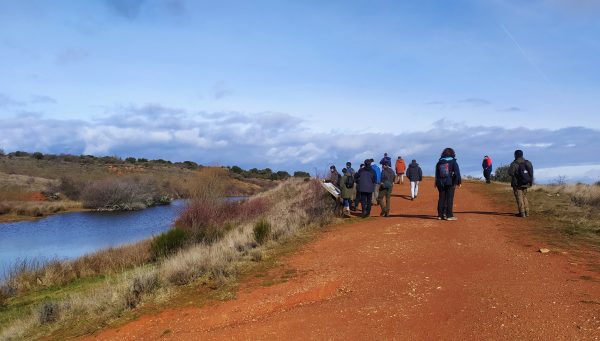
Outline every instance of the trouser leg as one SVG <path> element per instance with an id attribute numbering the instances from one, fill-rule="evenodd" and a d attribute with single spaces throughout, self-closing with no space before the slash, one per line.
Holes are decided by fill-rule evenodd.
<path id="1" fill-rule="evenodd" d="M 525 212 L 523 198 L 523 193 L 521 189 L 517 188 L 513 188 L 513 190 L 517 204 L 518 208 L 520 214 L 524 214 Z"/>
<path id="2" fill-rule="evenodd" d="M 523 206 L 524 212 L 527 216 L 529 213 L 529 205 L 527 195 L 527 188 L 523 188 L 522 190 Z"/>
<path id="3" fill-rule="evenodd" d="M 445 216 L 446 195 L 445 191 L 443 187 L 438 187 L 438 195 L 439 193 L 438 200 L 438 217 L 442 217 Z"/>
<path id="4" fill-rule="evenodd" d="M 385 208 L 385 212 L 386 216 L 389 215 L 391 207 L 391 198 L 392 188 L 390 188 L 385 190 L 385 197 L 386 201 Z"/>
<path id="5" fill-rule="evenodd" d="M 415 187 L 414 196 L 416 197 L 418 196 L 419 186 L 419 181 L 416 181 L 415 183 Z"/>
<path id="6" fill-rule="evenodd" d="M 375 189 L 372 196 L 372 204 L 376 204 L 379 196 L 379 186 L 380 188 L 379 184 L 376 184 L 375 187 Z"/>
<path id="7" fill-rule="evenodd" d="M 449 186 L 446 190 L 446 216 L 449 217 L 453 217 L 453 202 L 455 190 L 455 186 Z"/>
<path id="8" fill-rule="evenodd" d="M 416 196 L 415 189 L 416 183 L 412 181 L 410 182 L 411 190 L 411 198 L 414 198 Z"/>
<path id="9" fill-rule="evenodd" d="M 365 199 L 366 204 L 365 211 L 367 216 L 370 216 L 372 204 L 372 201 L 373 193 L 364 193 L 363 195 L 366 200 Z"/>

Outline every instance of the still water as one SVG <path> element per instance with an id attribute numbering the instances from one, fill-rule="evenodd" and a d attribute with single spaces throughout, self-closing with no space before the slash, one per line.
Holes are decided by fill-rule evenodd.
<path id="1" fill-rule="evenodd" d="M 176 200 L 169 205 L 152 207 L 144 210 L 129 212 L 81 212 L 60 214 L 34 221 L 0 224 L 0 278 L 2 277 L 7 266 L 14 264 L 17 260 L 28 259 L 63 259 L 74 258 L 97 250 L 142 240 L 167 230 L 172 224 L 185 205 L 185 200 Z"/>

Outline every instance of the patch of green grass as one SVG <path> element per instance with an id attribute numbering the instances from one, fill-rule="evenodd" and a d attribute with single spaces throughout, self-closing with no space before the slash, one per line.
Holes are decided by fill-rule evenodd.
<path id="1" fill-rule="evenodd" d="M 61 286 L 56 286 L 35 290 L 23 295 L 10 298 L 5 306 L 0 307 L 0 330 L 7 326 L 11 321 L 20 319 L 27 315 L 31 310 L 46 301 L 53 301 L 63 299 L 75 293 L 88 291 L 92 289 L 106 280 L 106 276 L 96 276 L 78 279 L 68 284 Z"/>

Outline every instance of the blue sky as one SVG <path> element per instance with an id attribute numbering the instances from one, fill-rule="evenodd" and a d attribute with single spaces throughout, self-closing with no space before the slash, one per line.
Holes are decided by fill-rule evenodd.
<path id="1" fill-rule="evenodd" d="M 356 163 L 368 156 L 379 158 L 384 151 L 418 159 L 424 166 L 434 162 L 443 147 L 455 146 L 466 171 L 477 173 L 482 155 L 491 154 L 497 164 L 509 162 L 513 149 L 522 148 L 538 168 L 553 169 L 572 177 L 598 180 L 600 163 L 590 157 L 600 149 L 600 66 L 600 6 L 593 0 L 485 1 L 214 1 L 156 0 L 0 1 L 0 148 L 80 153 L 130 155 L 177 160 L 194 160 L 201 163 L 313 170 L 351 160 Z"/>

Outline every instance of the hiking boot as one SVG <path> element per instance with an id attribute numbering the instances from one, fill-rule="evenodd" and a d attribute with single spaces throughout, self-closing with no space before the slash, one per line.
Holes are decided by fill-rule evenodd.
<path id="1" fill-rule="evenodd" d="M 529 212 L 525 212 L 525 217 L 529 217 Z"/>
<path id="2" fill-rule="evenodd" d="M 437 217 L 438 220 L 445 220 L 445 217 Z"/>
<path id="3" fill-rule="evenodd" d="M 380 213 L 380 216 L 384 216 L 385 214 L 384 210 L 383 212 L 382 210 Z"/>
<path id="4" fill-rule="evenodd" d="M 415 198 L 413 197 L 411 197 L 411 201 L 414 201 Z"/>
<path id="5" fill-rule="evenodd" d="M 449 217 L 445 219 L 449 221 L 454 221 L 459 220 L 457 218 L 453 216 L 454 217 Z"/>

